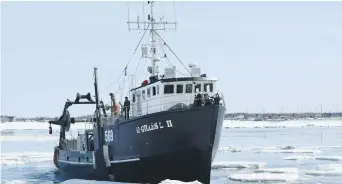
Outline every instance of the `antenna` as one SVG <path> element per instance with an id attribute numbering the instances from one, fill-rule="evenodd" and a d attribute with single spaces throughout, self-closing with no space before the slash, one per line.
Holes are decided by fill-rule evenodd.
<path id="1" fill-rule="evenodd" d="M 149 30 L 151 34 L 151 43 L 148 45 L 141 45 L 143 46 L 142 50 L 143 52 L 142 57 L 151 59 L 151 61 L 152 65 L 150 69 L 148 69 L 151 74 L 153 77 L 157 76 L 157 70 L 158 66 L 156 66 L 156 64 L 160 59 L 157 54 L 156 40 L 156 36 L 160 36 L 159 35 L 156 31 L 163 30 L 163 31 L 170 30 L 176 30 L 177 26 L 177 22 L 172 22 L 164 21 L 163 18 L 157 19 L 154 14 L 154 6 L 155 2 L 153 1 L 147 1 L 147 3 L 150 7 L 150 14 L 147 15 L 147 21 L 145 21 L 145 15 L 142 16 L 144 16 L 143 21 L 140 21 L 138 16 L 137 21 L 127 21 L 129 30 Z M 146 51 L 148 46 L 150 46 L 150 53 L 149 55 Z M 132 24 L 138 25 L 135 27 L 131 27 Z M 143 14 L 145 11 L 145 9 L 143 5 Z M 167 25 L 170 25 L 175 27 L 167 27 Z M 160 20 L 158 21 L 155 20 Z M 144 25 L 142 26 L 139 25 Z"/>

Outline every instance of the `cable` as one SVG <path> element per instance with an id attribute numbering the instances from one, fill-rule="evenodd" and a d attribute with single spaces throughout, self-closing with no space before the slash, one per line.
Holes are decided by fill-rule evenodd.
<path id="1" fill-rule="evenodd" d="M 135 75 L 139 67 L 142 57 L 140 57 L 138 64 L 134 73 L 134 75 Z M 146 45 L 149 40 L 149 36 L 145 44 Z M 149 35 L 150 36 L 151 35 L 151 31 Z"/>
<path id="2" fill-rule="evenodd" d="M 173 51 L 168 45 L 167 43 L 166 45 L 166 43 L 157 32 L 155 32 L 158 37 L 164 42 L 164 46 L 165 44 L 168 48 L 175 56 L 178 60 L 183 66 L 190 74 L 191 76 L 191 73 L 184 64 Z"/>
<path id="3" fill-rule="evenodd" d="M 161 39 L 158 39 L 158 40 L 160 44 L 161 49 L 164 55 L 166 54 L 166 53 L 163 48 L 161 41 Z M 172 64 L 168 57 L 166 56 L 167 61 L 169 65 L 170 66 L 174 67 L 174 65 L 172 65 Z M 182 75 L 187 76 L 187 75 L 181 72 L 176 68 L 176 71 Z"/>
<path id="4" fill-rule="evenodd" d="M 127 68 L 131 61 L 138 48 L 146 33 L 148 29 L 147 29 L 146 29 L 143 34 L 143 35 L 140 40 L 133 53 L 127 64 L 124 69 L 120 75 L 119 79 L 115 82 L 109 85 L 106 89 L 101 91 L 99 94 L 101 94 L 105 91 L 107 91 L 110 87 L 118 82 L 119 82 L 120 79 L 122 75 L 125 71 L 126 69 L 127 71 Z M 148 24 L 148 27 L 147 28 L 150 26 Z"/>

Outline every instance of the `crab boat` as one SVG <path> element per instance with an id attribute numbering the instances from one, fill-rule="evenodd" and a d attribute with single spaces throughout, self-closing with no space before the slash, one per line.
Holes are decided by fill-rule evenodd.
<path id="1" fill-rule="evenodd" d="M 151 7 L 151 12 L 148 16 L 148 22 L 144 22 L 144 31 L 150 31 L 151 38 L 150 53 L 147 53 L 147 45 L 142 46 L 142 57 L 151 59 L 151 64 L 148 68 L 150 75 L 149 80 L 145 80 L 140 84 L 129 89 L 129 98 L 130 104 L 125 106 L 122 111 L 115 111 L 116 103 L 111 93 L 110 100 L 111 106 L 106 105 L 100 100 L 98 85 L 97 68 L 94 68 L 94 97 L 89 92 L 86 96 L 77 93 L 75 101 L 66 101 L 61 118 L 55 121 L 50 121 L 49 133 L 52 134 L 52 124 L 60 126 L 59 144 L 54 147 L 53 161 L 56 167 L 64 173 L 74 178 L 85 178 L 89 176 L 121 182 L 148 183 L 158 183 L 163 180 L 170 179 L 184 181 L 199 181 L 206 184 L 210 183 L 211 164 L 217 152 L 223 123 L 226 110 L 223 95 L 218 92 L 217 79 L 209 77 L 202 73 L 200 67 L 190 64 L 188 69 L 190 76 L 180 77 L 176 76 L 176 67 L 165 68 L 164 75 L 158 75 L 157 61 L 161 61 L 157 54 L 156 40 L 160 39 L 166 44 L 157 32 L 158 25 L 173 24 L 169 22 L 156 22 L 153 13 L 153 2 L 148 2 Z M 70 126 L 76 122 L 75 118 L 71 117 L 68 108 L 73 105 L 86 105 L 87 103 L 95 106 L 94 116 L 89 121 L 92 126 L 79 133 L 76 139 L 66 138 L 66 132 L 70 131 Z M 124 71 L 128 70 L 126 66 Z"/>

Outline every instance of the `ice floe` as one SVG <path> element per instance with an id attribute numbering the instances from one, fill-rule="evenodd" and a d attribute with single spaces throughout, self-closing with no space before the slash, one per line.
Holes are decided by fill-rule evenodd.
<path id="1" fill-rule="evenodd" d="M 305 174 L 307 175 L 322 176 L 342 176 L 342 170 L 338 170 L 324 171 L 318 170 L 315 170 L 311 171 L 306 171 Z"/>
<path id="2" fill-rule="evenodd" d="M 299 170 L 297 169 L 299 168 L 261 168 L 263 169 L 258 169 L 253 172 L 258 173 L 282 173 L 287 174 L 285 173 L 291 174 L 289 173 L 296 174 L 297 174 Z"/>
<path id="3" fill-rule="evenodd" d="M 229 176 L 229 178 L 230 180 L 246 182 L 264 182 L 262 181 L 271 182 L 285 182 L 294 181 L 299 179 L 299 175 L 297 174 L 283 174 L 265 173 L 254 173 L 250 174 L 234 174 Z"/>
<path id="4" fill-rule="evenodd" d="M 28 141 L 26 140 L 42 142 L 45 141 L 54 141 L 58 140 L 58 137 L 56 136 L 51 136 L 35 135 L 29 135 L 25 136 L 21 135 L 16 135 L 12 136 L 2 136 L 0 137 L 0 141 Z"/>
<path id="5" fill-rule="evenodd" d="M 317 149 L 304 149 L 297 148 L 293 149 L 263 149 L 255 151 L 257 153 L 321 153 L 321 151 Z"/>
<path id="6" fill-rule="evenodd" d="M 121 182 L 117 182 L 103 181 L 90 180 L 76 179 L 69 179 L 71 180 L 67 180 L 59 184 L 117 184 L 115 183 L 119 184 Z"/>
<path id="7" fill-rule="evenodd" d="M 240 152 L 244 150 L 245 149 L 240 148 L 236 148 L 228 146 L 229 147 L 223 147 L 219 148 L 219 150 L 217 151 L 222 152 Z"/>
<path id="8" fill-rule="evenodd" d="M 46 122 L 7 122 L 5 123 L 1 123 L 0 128 L 1 131 L 8 130 L 48 130 L 48 128 L 49 124 Z M 76 123 L 71 125 L 70 129 L 85 129 L 85 123 Z M 56 125 L 52 125 L 52 129 L 55 131 L 59 131 L 60 127 L 61 126 Z"/>
<path id="9" fill-rule="evenodd" d="M 1 184 L 25 184 L 30 183 L 28 181 L 20 180 L 3 180 L 2 179 Z"/>
<path id="10" fill-rule="evenodd" d="M 316 160 L 321 160 L 336 161 L 342 161 L 342 156 L 316 156 L 316 158 L 315 156 Z"/>
<path id="11" fill-rule="evenodd" d="M 311 170 L 305 171 L 306 176 L 307 175 L 320 176 L 342 176 L 342 164 L 328 164 L 324 165 L 319 165 L 316 170 Z"/>
<path id="12" fill-rule="evenodd" d="M 230 168 L 254 168 L 252 169 L 262 168 L 266 166 L 266 163 L 264 162 L 248 162 L 230 161 L 216 161 L 218 162 L 213 162 L 212 167 L 212 169 Z"/>
<path id="13" fill-rule="evenodd" d="M 189 182 L 185 182 L 177 180 L 173 180 L 167 179 L 162 181 L 158 184 L 202 184 L 202 183 L 196 180 L 196 181 Z"/>
<path id="14" fill-rule="evenodd" d="M 319 165 L 317 168 L 317 170 L 321 170 L 330 171 L 338 169 L 336 170 L 342 170 L 342 164 L 326 164 L 324 165 Z"/>
<path id="15" fill-rule="evenodd" d="M 53 153 L 49 152 L 22 152 L 16 153 L 10 152 L 12 153 L 1 153 L 1 165 L 21 165 L 21 164 L 37 162 L 51 161 L 53 156 Z"/>
<path id="16" fill-rule="evenodd" d="M 103 181 L 89 180 L 75 179 L 71 179 L 63 182 L 60 184 L 118 184 L 122 183 L 123 184 L 125 182 L 115 182 Z M 177 180 L 173 180 L 167 179 L 162 181 L 158 184 L 202 184 L 202 183 L 198 181 L 186 182 L 181 181 Z"/>
<path id="17" fill-rule="evenodd" d="M 289 156 L 283 157 L 283 160 L 311 160 L 316 158 L 314 156 L 306 155 L 295 155 L 293 156 Z"/>
<path id="18" fill-rule="evenodd" d="M 227 128 L 287 128 L 298 127 L 296 128 L 305 127 L 342 127 L 342 120 L 298 120 L 278 121 L 273 122 L 271 121 L 243 121 L 225 120 L 224 123 L 224 127 Z"/>

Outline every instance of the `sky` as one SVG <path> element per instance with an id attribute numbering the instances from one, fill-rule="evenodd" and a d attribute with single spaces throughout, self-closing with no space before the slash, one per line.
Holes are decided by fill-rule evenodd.
<path id="1" fill-rule="evenodd" d="M 318 112 L 321 103 L 324 111 L 342 111 L 342 2 L 175 2 L 156 2 L 157 14 L 178 22 L 177 29 L 159 32 L 184 64 L 195 63 L 201 67 L 201 71 L 209 76 L 218 78 L 220 91 L 224 94 L 228 113 L 237 112 L 296 112 L 307 111 Z M 130 58 L 144 31 L 129 31 L 127 26 L 128 8 L 131 20 L 137 20 L 137 15 L 142 13 L 142 2 L 8 2 L 1 2 L 1 114 L 24 117 L 47 116 L 60 116 L 66 99 L 74 100 L 77 92 L 84 94 L 89 92 L 93 93 L 93 67 L 98 67 L 99 85 L 101 97 L 106 103 L 110 102 L 108 93 L 118 91 L 118 78 Z M 128 67 L 128 74 L 135 73 L 140 56 L 139 47 Z M 94 106 L 72 108 L 74 115 L 93 114 Z M 137 72 L 141 81 L 149 77 L 143 59 Z M 171 62 L 181 71 L 185 71 L 181 64 L 169 53 Z M 149 10 L 145 4 L 144 11 Z M 166 63 L 162 60 L 161 65 Z"/>

